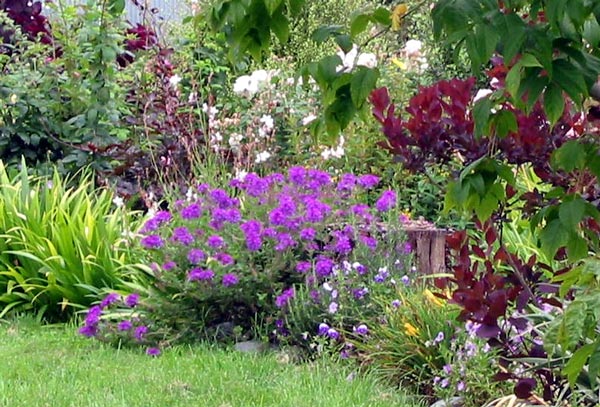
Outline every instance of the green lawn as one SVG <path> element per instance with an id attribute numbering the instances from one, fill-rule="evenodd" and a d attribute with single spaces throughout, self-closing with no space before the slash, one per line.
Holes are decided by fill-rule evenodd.
<path id="1" fill-rule="evenodd" d="M 0 323 L 0 406 L 69 407 L 111 407 L 115 406 L 134 407 L 213 406 L 217 407 L 286 406 L 325 406 L 329 407 L 348 406 L 380 406 L 417 407 L 417 403 L 405 397 L 397 391 L 384 387 L 371 377 L 347 378 L 351 371 L 343 367 L 322 362 L 297 366 L 279 362 L 275 355 L 256 356 L 202 346 L 167 350 L 159 358 L 151 358 L 139 351 L 114 349 L 77 335 L 75 327 L 55 326 L 42 326 L 22 321 L 17 323 Z"/>

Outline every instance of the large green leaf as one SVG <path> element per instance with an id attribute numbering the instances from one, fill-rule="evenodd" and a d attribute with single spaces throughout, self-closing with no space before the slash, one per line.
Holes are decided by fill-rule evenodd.
<path id="1" fill-rule="evenodd" d="M 357 108 L 361 108 L 376 85 L 379 74 L 379 70 L 365 67 L 358 67 L 352 76 L 350 92 L 351 92 L 352 101 Z"/>
<path id="2" fill-rule="evenodd" d="M 565 102 L 563 97 L 561 88 L 554 83 L 550 83 L 547 87 L 544 93 L 544 108 L 547 114 L 549 120 L 552 125 L 556 124 L 562 115 L 564 111 L 565 106 Z"/>

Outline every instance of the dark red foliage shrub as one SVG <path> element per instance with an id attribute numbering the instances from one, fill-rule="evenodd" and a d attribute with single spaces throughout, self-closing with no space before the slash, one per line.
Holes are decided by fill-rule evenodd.
<path id="1" fill-rule="evenodd" d="M 39 1 L 17 0 L 0 0 L 0 10 L 4 10 L 14 22 L 21 27 L 22 32 L 28 36 L 32 40 L 38 39 L 45 44 L 52 44 L 52 37 L 50 31 L 50 27 L 47 18 L 41 14 L 43 4 Z M 4 44 L 10 44 L 13 33 L 8 27 L 0 25 L 0 37 Z"/>

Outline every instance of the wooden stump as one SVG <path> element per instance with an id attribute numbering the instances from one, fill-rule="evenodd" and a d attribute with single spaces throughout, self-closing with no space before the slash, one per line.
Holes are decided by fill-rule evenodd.
<path id="1" fill-rule="evenodd" d="M 404 223 L 402 227 L 406 231 L 409 241 L 413 248 L 413 252 L 415 256 L 415 265 L 419 274 L 438 274 L 446 272 L 445 255 L 445 245 L 447 230 L 437 228 L 431 223 L 421 219 Z"/>

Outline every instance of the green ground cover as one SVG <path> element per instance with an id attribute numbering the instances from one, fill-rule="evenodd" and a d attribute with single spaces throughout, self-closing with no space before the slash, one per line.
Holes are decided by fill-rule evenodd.
<path id="1" fill-rule="evenodd" d="M 335 364 L 315 363 L 296 365 L 281 362 L 276 354 L 254 355 L 207 346 L 169 348 L 160 358 L 151 358 L 137 350 L 115 349 L 75 335 L 76 327 L 63 325 L 43 326 L 22 322 L 0 324 L 0 406 L 66 407 L 71 406 L 101 407 L 200 406 L 312 406 L 418 406 L 416 402 L 383 385 L 371 376 L 352 377 L 352 371 Z"/>

